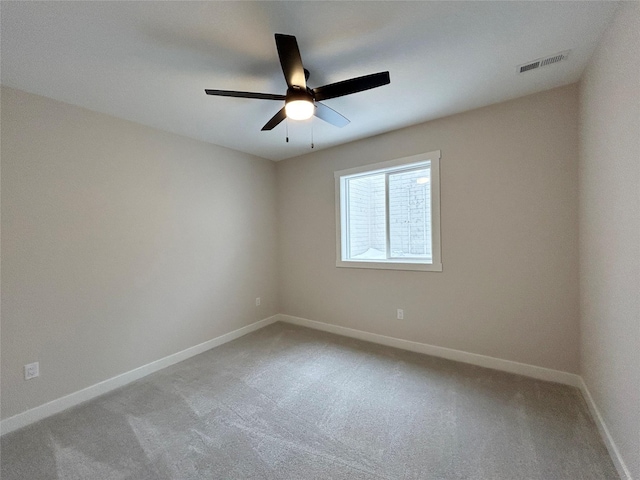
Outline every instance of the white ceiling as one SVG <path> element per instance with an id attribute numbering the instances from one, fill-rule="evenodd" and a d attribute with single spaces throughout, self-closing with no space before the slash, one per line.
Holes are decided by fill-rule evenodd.
<path id="1" fill-rule="evenodd" d="M 154 127 L 275 160 L 287 158 L 310 152 L 311 128 L 317 150 L 577 81 L 618 3 L 612 2 L 396 2 L 5 2 L 1 3 L 1 83 L 6 85 Z M 273 101 L 205 96 L 204 88 L 250 91 L 285 94 L 286 87 L 274 44 L 274 32 L 296 35 L 304 64 L 311 74 L 308 84 L 313 87 L 380 71 L 390 71 L 391 85 L 323 102 L 352 121 L 341 130 L 318 119 L 304 122 L 288 122 L 290 142 L 285 144 L 285 121 L 269 133 L 259 130 L 283 104 Z M 568 49 L 572 51 L 567 61 L 519 75 L 515 72 L 517 65 Z"/>

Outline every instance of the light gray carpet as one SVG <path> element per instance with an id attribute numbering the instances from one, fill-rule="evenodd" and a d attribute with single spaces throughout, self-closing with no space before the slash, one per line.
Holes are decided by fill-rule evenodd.
<path id="1" fill-rule="evenodd" d="M 285 324 L 278 323 L 152 375 L 123 388 L 4 437 L 1 441 L 2 480 L 79 479 L 190 479 L 430 479 L 546 480 L 613 479 L 618 477 L 578 389 L 371 344 Z"/>

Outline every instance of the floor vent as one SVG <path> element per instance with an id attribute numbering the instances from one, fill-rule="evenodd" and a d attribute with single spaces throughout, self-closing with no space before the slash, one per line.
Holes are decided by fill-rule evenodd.
<path id="1" fill-rule="evenodd" d="M 518 66 L 517 71 L 518 73 L 522 73 L 539 68 L 553 64 L 567 59 L 570 52 L 570 49 L 559 53 L 532 61 Z"/>

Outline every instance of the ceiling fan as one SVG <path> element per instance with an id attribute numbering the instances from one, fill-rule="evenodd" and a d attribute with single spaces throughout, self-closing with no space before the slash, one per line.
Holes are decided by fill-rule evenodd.
<path id="1" fill-rule="evenodd" d="M 309 88 L 306 83 L 309 77 L 309 71 L 304 68 L 295 36 L 280 34 L 275 34 L 275 40 L 280 62 L 288 88 L 285 95 L 224 90 L 204 89 L 208 95 L 285 101 L 285 105 L 262 127 L 262 131 L 271 130 L 286 118 L 294 120 L 305 120 L 314 115 L 327 122 L 338 127 L 345 127 L 350 121 L 339 113 L 319 101 L 326 100 L 359 92 L 389 84 L 390 80 L 389 72 L 381 72 L 342 81 L 315 88 Z"/>

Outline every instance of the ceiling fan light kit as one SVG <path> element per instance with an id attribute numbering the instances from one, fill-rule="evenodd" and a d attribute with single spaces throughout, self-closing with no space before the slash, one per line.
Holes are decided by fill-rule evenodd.
<path id="1" fill-rule="evenodd" d="M 285 111 L 287 118 L 294 120 L 304 120 L 308 119 L 312 117 L 314 112 L 314 107 L 313 103 L 307 100 L 294 100 L 286 103 L 285 107 Z"/>
<path id="2" fill-rule="evenodd" d="M 250 92 L 205 89 L 207 95 L 284 101 L 285 105 L 262 127 L 263 131 L 271 130 L 286 118 L 293 120 L 305 120 L 315 116 L 337 127 L 343 127 L 349 123 L 348 119 L 319 101 L 360 92 L 385 85 L 390 83 L 389 72 L 381 72 L 351 79 L 315 88 L 309 88 L 306 83 L 310 73 L 303 66 L 296 38 L 290 35 L 275 34 L 275 40 L 280 62 L 288 88 L 286 95 L 271 94 Z"/>
<path id="3" fill-rule="evenodd" d="M 305 120 L 312 117 L 315 109 L 313 97 L 309 92 L 296 86 L 293 86 L 288 89 L 285 102 L 285 112 L 288 119 L 295 120 Z"/>

